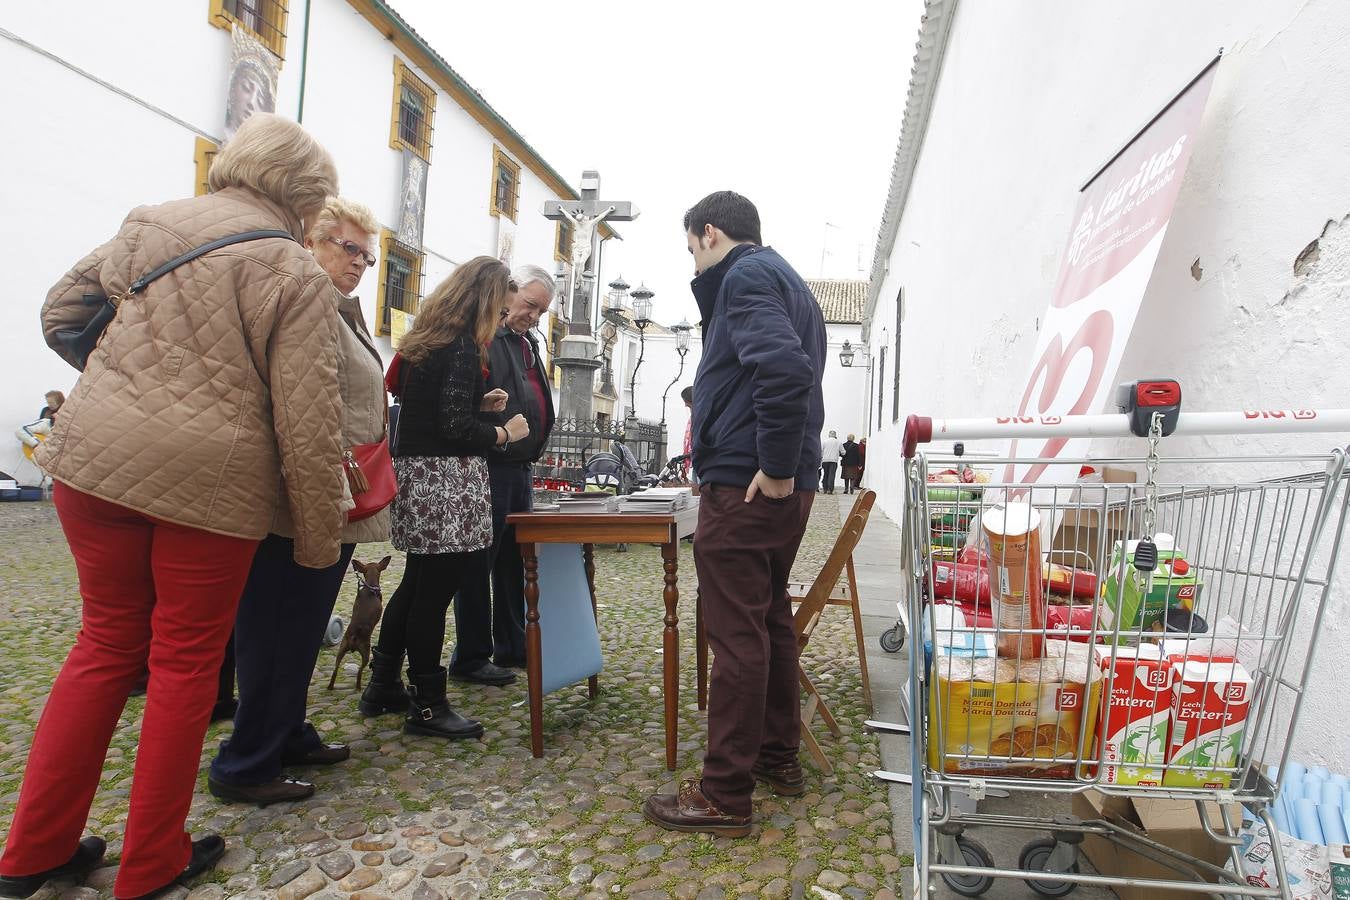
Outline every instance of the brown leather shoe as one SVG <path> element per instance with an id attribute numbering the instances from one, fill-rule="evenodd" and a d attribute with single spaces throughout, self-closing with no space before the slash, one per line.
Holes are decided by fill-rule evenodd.
<path id="1" fill-rule="evenodd" d="M 245 803 L 254 804 L 261 808 L 275 803 L 296 801 L 306 799 L 314 794 L 315 789 L 312 783 L 284 777 L 279 777 L 263 784 L 250 786 L 231 785 L 208 776 L 208 788 L 210 793 L 219 800 L 230 803 Z"/>
<path id="2" fill-rule="evenodd" d="M 800 765 L 795 763 L 772 768 L 762 767 L 757 764 L 751 768 L 751 774 L 755 779 L 764 783 L 776 794 L 782 796 L 799 796 L 805 793 L 805 780 L 803 771 Z"/>
<path id="3" fill-rule="evenodd" d="M 750 835 L 752 816 L 734 816 L 725 814 L 703 795 L 699 783 L 693 780 L 683 780 L 678 795 L 658 794 L 650 796 L 643 805 L 643 813 L 648 820 L 668 830 L 684 832 L 704 832 L 730 837 L 742 837 Z"/>
<path id="4" fill-rule="evenodd" d="M 332 765 L 345 761 L 350 758 L 350 750 L 348 746 L 338 743 L 327 743 L 316 747 L 301 755 L 293 756 L 283 754 L 282 766 L 317 766 Z"/>

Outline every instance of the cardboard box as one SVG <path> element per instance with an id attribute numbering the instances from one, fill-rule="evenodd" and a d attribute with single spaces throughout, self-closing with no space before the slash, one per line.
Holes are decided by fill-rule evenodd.
<path id="1" fill-rule="evenodd" d="M 1083 568 L 1076 552 L 1085 553 L 1093 562 L 1092 570 L 1099 573 L 1106 568 L 1114 542 L 1124 539 L 1128 523 L 1127 496 L 1125 490 L 1107 488 L 1106 496 L 1110 504 L 1104 516 L 1098 508 L 1065 508 L 1050 547 L 1051 551 L 1060 551 L 1050 556 L 1053 562 Z M 1132 484 L 1138 480 L 1134 470 L 1107 466 L 1102 469 L 1104 485 Z M 1081 501 L 1090 504 L 1102 496 L 1100 485 L 1084 485 Z"/>
<path id="2" fill-rule="evenodd" d="M 1074 796 L 1073 813 L 1083 820 L 1105 820 L 1129 829 L 1181 852 L 1186 853 L 1221 867 L 1229 860 L 1226 848 L 1214 842 L 1205 834 L 1194 802 L 1162 799 L 1130 799 L 1105 796 L 1093 790 Z M 1082 846 L 1083 853 L 1100 874 L 1111 876 L 1174 880 L 1180 877 L 1174 870 L 1153 861 L 1099 835 L 1087 835 Z M 1191 892 L 1170 891 L 1144 886 L 1121 886 L 1113 888 L 1121 900 L 1193 900 L 1202 895 Z M 1211 826 L 1222 832 L 1222 819 L 1217 805 L 1206 804 Z"/>

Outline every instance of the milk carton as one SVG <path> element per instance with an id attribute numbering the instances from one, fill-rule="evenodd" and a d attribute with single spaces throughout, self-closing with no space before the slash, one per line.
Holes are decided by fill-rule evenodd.
<path id="1" fill-rule="evenodd" d="M 1114 660 L 1111 646 L 1097 646 L 1096 651 L 1103 674 L 1103 692 L 1109 691 L 1109 697 L 1104 697 L 1102 727 L 1098 733 L 1102 736 L 1103 782 L 1110 784 L 1157 786 L 1161 784 L 1169 747 L 1168 739 L 1173 701 L 1173 666 L 1163 658 L 1155 645 L 1114 648 Z"/>
<path id="2" fill-rule="evenodd" d="M 1329 867 L 1333 892 L 1334 900 L 1350 900 L 1350 845 L 1331 845 L 1329 849 Z"/>
<path id="3" fill-rule="evenodd" d="M 1217 661 L 1192 657 L 1172 661 L 1173 693 L 1170 746 L 1164 782 L 1165 786 L 1227 788 L 1231 781 L 1231 773 L 1217 770 L 1236 766 L 1240 755 L 1251 694 L 1251 678 L 1241 665 L 1232 661 Z M 1178 769 L 1177 766 L 1195 766 L 1195 769 Z"/>

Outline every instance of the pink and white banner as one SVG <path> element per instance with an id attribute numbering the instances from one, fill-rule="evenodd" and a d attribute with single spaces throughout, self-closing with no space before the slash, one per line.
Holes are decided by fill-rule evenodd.
<path id="1" fill-rule="evenodd" d="M 1113 393 L 1120 362 L 1156 261 L 1191 154 L 1218 63 L 1217 57 L 1082 189 L 1060 272 L 1038 339 L 1018 410 L 1018 418 L 1033 420 L 1100 412 Z M 1010 441 L 1010 457 L 1069 458 L 1086 455 L 1089 439 L 1053 437 L 1043 441 Z M 1031 484 L 1072 479 L 1071 466 L 1008 465 L 1004 480 Z"/>

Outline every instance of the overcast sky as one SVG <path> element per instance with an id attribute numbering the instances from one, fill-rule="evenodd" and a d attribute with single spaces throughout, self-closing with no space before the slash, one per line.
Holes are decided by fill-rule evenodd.
<path id="1" fill-rule="evenodd" d="M 693 272 L 680 227 L 683 211 L 708 192 L 729 188 L 747 195 L 760 208 L 765 242 L 775 247 L 806 277 L 866 277 L 887 188 L 919 25 L 922 0 L 857 0 L 659 4 L 611 0 L 585 2 L 445 3 L 440 0 L 391 0 L 393 6 L 575 187 L 584 168 L 602 173 L 602 199 L 632 200 L 641 210 L 640 220 L 619 226 L 625 240 L 606 244 L 604 281 L 621 274 L 636 287 L 643 280 L 655 293 L 653 318 L 666 325 L 698 317 L 687 285 Z M 589 97 L 595 102 L 588 111 L 568 107 Z"/>

